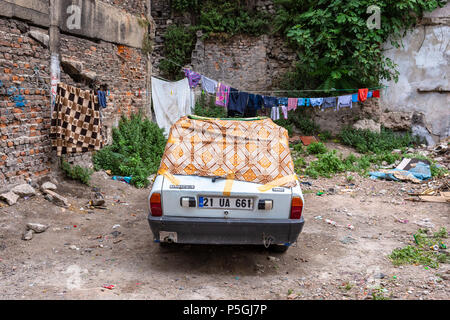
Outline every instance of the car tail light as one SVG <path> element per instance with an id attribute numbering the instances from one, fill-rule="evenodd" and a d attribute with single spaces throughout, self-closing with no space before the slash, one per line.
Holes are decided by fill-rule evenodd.
<path id="1" fill-rule="evenodd" d="M 293 197 L 292 199 L 291 206 L 291 210 L 290 219 L 300 219 L 301 217 L 303 206 L 303 202 L 301 198 L 299 197 Z"/>
<path id="2" fill-rule="evenodd" d="M 159 193 L 153 193 L 150 198 L 150 207 L 151 215 L 154 216 L 162 216 L 161 196 L 161 194 Z"/>

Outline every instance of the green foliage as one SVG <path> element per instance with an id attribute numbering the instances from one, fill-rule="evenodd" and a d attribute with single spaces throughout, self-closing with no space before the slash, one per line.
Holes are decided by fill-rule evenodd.
<path id="1" fill-rule="evenodd" d="M 321 141 L 327 141 L 331 139 L 332 135 L 330 131 L 326 130 L 323 131 L 318 134 L 318 135 Z"/>
<path id="2" fill-rule="evenodd" d="M 445 252 L 436 251 L 431 248 L 434 246 L 440 247 L 443 243 L 443 239 L 448 238 L 448 232 L 443 226 L 439 231 L 433 234 L 432 236 L 428 235 L 428 231 L 420 228 L 414 236 L 415 241 L 414 245 L 409 245 L 403 248 L 395 248 L 389 256 L 388 256 L 394 265 L 414 264 L 418 264 L 431 267 L 432 268 L 438 268 L 440 263 L 450 263 L 450 256 Z"/>
<path id="3" fill-rule="evenodd" d="M 278 120 L 274 121 L 276 124 L 281 126 L 288 130 L 289 136 L 294 132 L 294 128 L 297 128 L 302 134 L 307 135 L 314 135 L 320 133 L 320 126 L 314 122 L 315 121 L 301 109 L 297 109 L 295 112 L 291 112 L 288 119 L 281 118 Z"/>
<path id="4" fill-rule="evenodd" d="M 132 176 L 131 183 L 139 188 L 146 187 L 149 183 L 147 178 L 152 174 L 156 173 L 159 167 L 162 155 L 164 151 L 166 140 L 163 134 L 163 130 L 158 127 L 157 124 L 143 118 L 142 114 L 134 114 L 130 118 L 122 117 L 117 128 L 113 128 L 113 143 L 105 147 L 93 155 L 94 170 L 111 170 L 112 174 L 123 176 Z"/>
<path id="5" fill-rule="evenodd" d="M 61 168 L 64 173 L 71 179 L 79 181 L 84 184 L 89 185 L 90 179 L 93 172 L 93 170 L 76 165 L 71 165 L 66 161 L 61 158 Z"/>
<path id="6" fill-rule="evenodd" d="M 200 13 L 199 22 L 197 26 L 197 30 L 202 30 L 206 35 L 221 34 L 228 38 L 238 34 L 246 34 L 256 36 L 261 35 L 269 31 L 270 18 L 267 14 L 251 10 L 239 1 L 213 0 L 204 0 Z"/>
<path id="7" fill-rule="evenodd" d="M 163 56 L 169 60 L 164 59 L 160 61 L 159 68 L 163 76 L 171 80 L 178 80 L 184 77 L 180 66 L 186 65 L 190 61 L 192 52 L 195 46 L 195 35 L 192 28 L 182 26 L 172 25 L 167 28 L 167 29 L 164 35 L 164 41 Z"/>
<path id="8" fill-rule="evenodd" d="M 330 178 L 332 174 L 336 174 L 337 173 L 346 171 L 346 167 L 344 163 L 336 154 L 336 150 L 331 151 L 324 154 L 318 154 L 318 160 L 312 161 L 306 170 L 305 173 L 313 178 L 318 178 L 319 175 L 325 177 Z"/>
<path id="9" fill-rule="evenodd" d="M 292 135 L 294 131 L 294 124 L 288 119 L 281 118 L 278 120 L 276 120 L 273 122 L 280 126 L 285 128 L 288 132 L 289 136 L 293 136 Z"/>
<path id="10" fill-rule="evenodd" d="M 351 0 L 347 1 L 337 0 L 326 1 L 306 0 L 274 0 L 279 8 L 274 22 L 275 30 L 286 36 L 289 42 L 298 54 L 298 59 L 295 69 L 288 74 L 284 85 L 286 88 L 319 89 L 328 90 L 332 88 L 338 89 L 377 86 L 381 80 L 397 80 L 399 74 L 393 61 L 383 55 L 382 43 L 388 41 L 397 48 L 401 45 L 401 37 L 423 14 L 445 4 L 445 0 L 406 0 L 398 1 L 384 0 L 375 2 L 371 0 Z M 375 3 L 380 9 L 381 22 L 380 28 L 369 29 L 366 22 L 372 13 L 367 13 L 367 8 Z"/>
<path id="11" fill-rule="evenodd" d="M 314 142 L 310 144 L 306 147 L 308 155 L 309 154 L 314 154 L 314 155 L 327 153 L 328 151 L 328 150 L 324 144 L 320 142 Z"/>
<path id="12" fill-rule="evenodd" d="M 303 146 L 301 142 L 300 142 L 296 144 L 295 144 L 293 148 L 295 152 L 303 153 L 304 151 L 304 150 Z"/>
<path id="13" fill-rule="evenodd" d="M 227 117 L 227 113 L 226 108 L 224 108 L 220 106 L 215 105 L 215 97 L 213 96 L 209 96 L 203 92 L 202 93 L 200 97 L 196 103 L 194 110 L 194 114 L 198 116 L 208 117 L 215 118 L 225 118 Z"/>
<path id="14" fill-rule="evenodd" d="M 379 153 L 387 151 L 391 151 L 394 149 L 400 149 L 406 147 L 410 147 L 416 144 L 420 144 L 422 141 L 417 137 L 413 136 L 409 133 L 401 134 L 403 133 L 396 133 L 382 127 L 380 133 L 376 133 L 369 130 L 364 130 L 347 127 L 342 130 L 339 136 L 340 139 L 343 144 L 354 147 L 359 153 L 369 153 L 367 152 Z"/>

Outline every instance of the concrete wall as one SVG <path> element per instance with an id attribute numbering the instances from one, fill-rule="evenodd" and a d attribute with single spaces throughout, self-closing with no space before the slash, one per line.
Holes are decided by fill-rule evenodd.
<path id="1" fill-rule="evenodd" d="M 450 3 L 443 7 L 429 14 L 425 18 L 417 27 L 409 32 L 403 40 L 404 47 L 397 49 L 386 44 L 385 55 L 397 63 L 400 74 L 398 82 L 390 81 L 385 84 L 390 87 L 382 92 L 382 108 L 390 112 L 406 114 L 422 114 L 424 119 L 423 125 L 435 142 L 450 135 L 450 52 Z"/>

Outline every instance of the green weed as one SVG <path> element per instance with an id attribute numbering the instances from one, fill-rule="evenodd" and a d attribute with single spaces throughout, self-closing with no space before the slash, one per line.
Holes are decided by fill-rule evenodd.
<path id="1" fill-rule="evenodd" d="M 308 154 L 312 154 L 315 155 L 320 154 L 324 154 L 328 152 L 328 150 L 324 144 L 320 142 L 314 142 L 310 144 L 309 144 L 306 149 Z"/>
<path id="2" fill-rule="evenodd" d="M 130 118 L 122 117 L 117 128 L 113 128 L 113 143 L 105 147 L 93 155 L 94 170 L 111 170 L 112 174 L 123 176 L 132 176 L 131 184 L 139 188 L 148 186 L 149 182 L 147 178 L 158 170 L 166 142 L 162 129 L 159 128 L 157 124 L 143 118 L 142 114 L 134 114 Z"/>
<path id="3" fill-rule="evenodd" d="M 89 185 L 90 179 L 93 172 L 93 170 L 88 168 L 82 167 L 78 165 L 71 165 L 67 162 L 61 158 L 61 168 L 62 170 L 70 179 L 79 181 L 84 184 Z"/>
<path id="4" fill-rule="evenodd" d="M 415 244 L 406 246 L 403 248 L 395 248 L 389 256 L 388 256 L 392 263 L 397 266 L 407 264 L 422 265 L 434 268 L 438 268 L 440 263 L 450 263 L 450 256 L 445 252 L 437 251 L 432 249 L 433 246 L 441 247 L 443 243 L 443 239 L 448 237 L 448 233 L 445 228 L 441 228 L 438 232 L 434 233 L 432 236 L 428 235 L 428 231 L 420 228 L 416 234 L 414 234 Z"/>

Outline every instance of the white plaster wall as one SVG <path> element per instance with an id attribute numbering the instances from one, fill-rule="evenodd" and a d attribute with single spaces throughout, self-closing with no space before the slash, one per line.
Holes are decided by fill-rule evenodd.
<path id="1" fill-rule="evenodd" d="M 444 138 L 450 136 L 450 91 L 450 83 L 449 79 L 450 71 L 450 28 L 448 22 L 450 7 L 447 3 L 447 6 L 432 13 L 431 20 L 438 19 L 440 24 L 419 25 L 408 33 L 403 39 L 403 47 L 396 49 L 389 44 L 385 45 L 385 56 L 391 59 L 398 65 L 399 77 L 398 82 L 391 81 L 384 83 L 389 87 L 382 92 L 382 108 L 393 111 L 420 112 L 424 113 L 427 124 L 432 134 Z M 440 88 L 447 91 L 442 93 L 430 92 L 420 93 L 417 89 L 430 90 Z M 446 19 L 442 19 L 443 14 Z"/>

